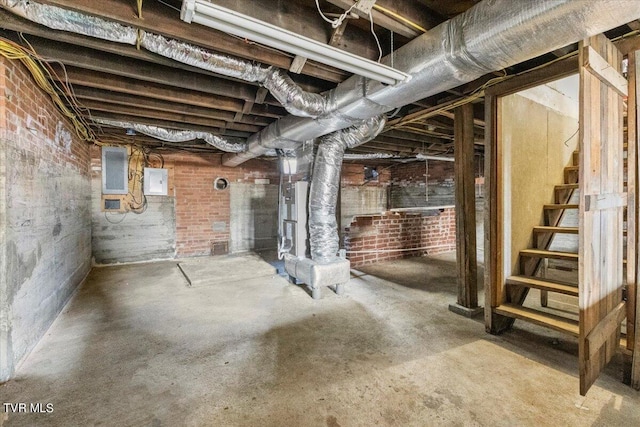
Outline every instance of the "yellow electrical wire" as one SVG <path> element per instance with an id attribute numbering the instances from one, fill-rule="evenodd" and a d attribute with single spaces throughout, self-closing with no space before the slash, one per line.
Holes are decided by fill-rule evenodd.
<path id="1" fill-rule="evenodd" d="M 47 76 L 53 77 L 51 72 L 45 67 L 43 62 L 34 51 L 30 51 L 12 41 L 0 37 L 0 55 L 10 60 L 18 60 L 25 65 L 33 77 L 37 85 L 49 95 L 60 112 L 71 121 L 77 135 L 81 138 L 88 141 L 94 141 L 95 137 L 93 133 L 87 125 L 81 121 L 76 114 L 67 107 L 56 90 L 55 90 Z M 65 98 L 70 99 L 65 94 Z"/>

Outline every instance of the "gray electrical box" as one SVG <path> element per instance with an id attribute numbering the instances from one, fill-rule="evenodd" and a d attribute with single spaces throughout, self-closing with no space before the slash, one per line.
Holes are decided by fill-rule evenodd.
<path id="1" fill-rule="evenodd" d="M 144 195 L 157 195 L 164 196 L 168 195 L 168 170 L 159 168 L 144 168 Z"/>
<path id="2" fill-rule="evenodd" d="M 123 147 L 102 147 L 102 194 L 128 194 L 128 155 L 127 148 Z"/>
<path id="3" fill-rule="evenodd" d="M 308 250 L 307 214 L 308 182 L 302 181 L 296 182 L 288 182 L 283 185 L 283 203 L 281 204 L 283 224 L 283 232 L 286 245 L 291 247 L 290 254 L 299 257 L 306 257 Z"/>

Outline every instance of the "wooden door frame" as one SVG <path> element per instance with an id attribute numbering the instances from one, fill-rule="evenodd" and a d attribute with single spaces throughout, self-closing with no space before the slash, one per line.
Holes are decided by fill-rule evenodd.
<path id="1" fill-rule="evenodd" d="M 504 180 L 502 171 L 503 159 L 503 148 L 499 130 L 501 129 L 500 98 L 528 89 L 573 75 L 579 72 L 577 55 L 560 60 L 545 67 L 531 71 L 492 86 L 485 91 L 485 184 L 486 188 L 485 199 L 485 281 L 484 285 L 485 295 L 485 326 L 488 333 L 499 334 L 513 325 L 514 319 L 499 315 L 494 313 L 494 309 L 505 301 L 504 254 L 502 244 L 504 236 L 504 201 L 502 195 L 502 184 Z"/>
<path id="2" fill-rule="evenodd" d="M 638 72 L 640 64 L 640 49 L 628 53 L 629 69 L 629 86 L 627 124 L 628 133 L 627 138 L 628 188 L 627 227 L 627 350 L 625 357 L 624 380 L 637 390 L 640 390 L 640 304 L 638 304 L 638 285 L 640 281 L 640 259 L 638 227 L 640 222 L 640 161 L 640 147 L 638 125 L 640 121 L 640 110 L 638 106 L 638 88 L 640 84 L 640 73 Z"/>
<path id="3" fill-rule="evenodd" d="M 492 86 L 485 91 L 485 243 L 485 275 L 484 279 L 485 301 L 485 325 L 488 333 L 499 334 L 511 326 L 514 320 L 495 314 L 493 309 L 504 301 L 503 249 L 501 243 L 503 239 L 503 204 L 501 188 L 502 178 L 502 148 L 499 136 L 500 123 L 499 104 L 498 100 L 502 97 L 545 83 L 578 73 L 578 57 L 574 56 Z M 635 238 L 627 248 L 628 269 L 627 280 L 627 328 L 628 336 L 625 369 L 626 382 L 630 383 L 635 389 L 640 390 L 640 305 L 637 298 L 640 279 L 640 240 L 638 231 L 640 222 L 640 133 L 637 129 L 640 119 L 640 109 L 636 104 L 636 85 L 640 86 L 640 73 L 636 73 L 636 68 L 640 69 L 640 56 L 632 57 L 640 46 L 640 37 L 616 42 L 622 53 L 629 56 L 629 72 L 631 76 L 629 87 L 628 142 L 630 181 L 628 215 L 628 232 Z"/>

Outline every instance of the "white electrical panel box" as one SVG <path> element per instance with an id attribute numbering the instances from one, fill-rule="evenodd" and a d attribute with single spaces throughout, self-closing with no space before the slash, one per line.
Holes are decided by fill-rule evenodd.
<path id="1" fill-rule="evenodd" d="M 157 195 L 164 196 L 168 195 L 168 169 L 152 168 L 144 168 L 144 194 L 148 196 L 149 195 Z"/>

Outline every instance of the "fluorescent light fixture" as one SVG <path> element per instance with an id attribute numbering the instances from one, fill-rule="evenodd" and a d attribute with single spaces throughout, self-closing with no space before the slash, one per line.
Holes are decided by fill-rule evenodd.
<path id="1" fill-rule="evenodd" d="M 194 22 L 271 47 L 316 61 L 346 71 L 391 85 L 408 79 L 409 75 L 393 68 L 339 49 L 270 24 L 203 0 L 183 0 L 181 12 L 181 19 L 188 23 Z"/>

